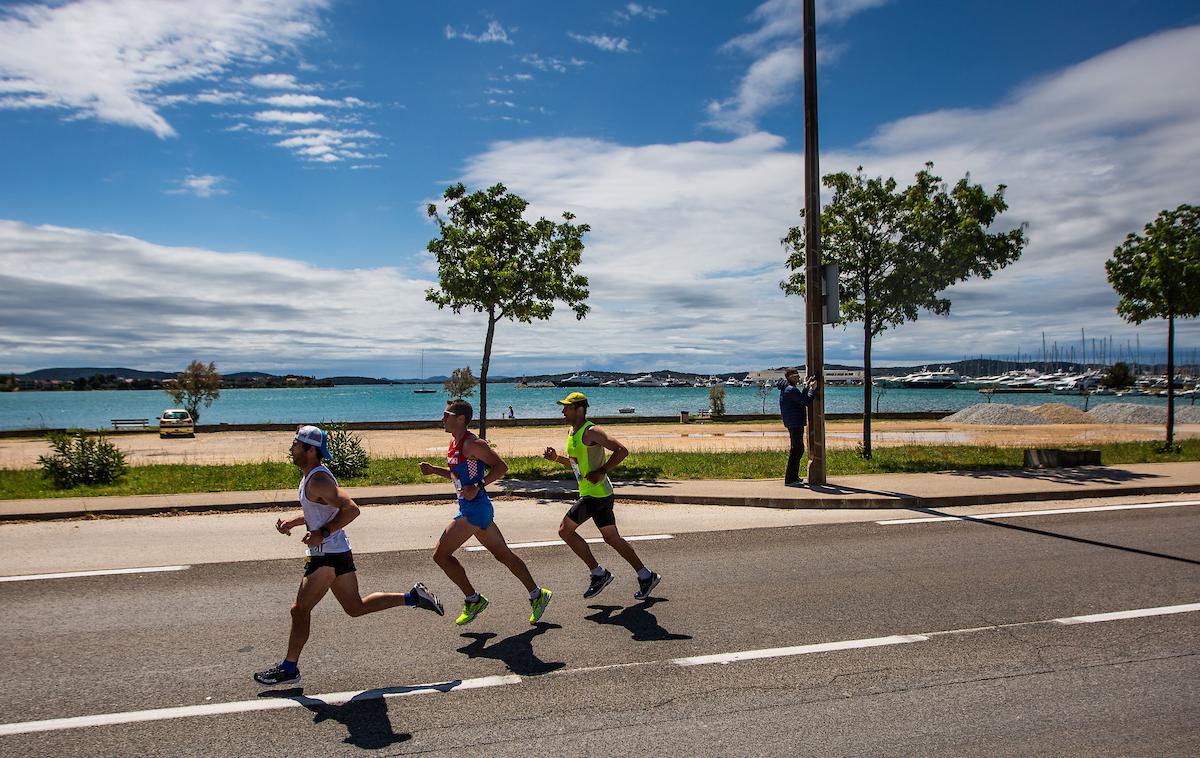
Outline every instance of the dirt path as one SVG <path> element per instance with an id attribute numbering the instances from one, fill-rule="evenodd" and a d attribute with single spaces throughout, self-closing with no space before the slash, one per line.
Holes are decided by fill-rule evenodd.
<path id="1" fill-rule="evenodd" d="M 1059 445 L 1161 439 L 1164 433 L 1162 425 L 1062 424 L 1027 426 L 982 426 L 929 421 L 876 421 L 873 425 L 873 444 L 878 447 L 912 444 L 982 444 L 1018 447 L 1045 447 Z M 130 464 L 177 463 L 197 464 L 286 461 L 291 432 L 220 432 L 202 434 L 193 439 L 159 439 L 156 433 L 119 435 L 110 438 L 127 456 Z M 639 424 L 608 427 L 635 453 L 649 451 L 707 451 L 786 450 L 788 437 L 778 422 L 749 422 L 745 423 Z M 369 453 L 375 457 L 427 457 L 432 461 L 443 455 L 449 440 L 444 431 L 427 430 L 358 431 Z M 547 444 L 561 448 L 565 445 L 565 426 L 493 428 L 491 437 L 502 455 L 539 455 Z M 28 468 L 36 466 L 38 456 L 47 454 L 50 448 L 44 439 L 0 439 L 0 468 Z M 852 448 L 861 442 L 861 422 L 838 422 L 827 424 L 827 446 L 834 449 Z M 1176 425 L 1176 438 L 1200 438 L 1200 424 Z"/>

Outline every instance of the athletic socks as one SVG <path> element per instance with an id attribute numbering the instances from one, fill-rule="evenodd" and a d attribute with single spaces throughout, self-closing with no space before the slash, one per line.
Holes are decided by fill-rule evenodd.
<path id="1" fill-rule="evenodd" d="M 597 567 L 591 570 L 591 576 L 602 576 L 606 573 L 606 569 L 601 565 L 597 565 Z"/>
<path id="2" fill-rule="evenodd" d="M 542 587 L 538 587 L 529 592 L 529 598 L 531 601 L 537 599 L 540 595 L 542 591 Z"/>
<path id="3" fill-rule="evenodd" d="M 652 573 L 649 569 L 643 567 L 642 569 L 638 570 L 637 574 L 639 581 L 644 581 L 650 577 Z"/>
<path id="4" fill-rule="evenodd" d="M 476 593 L 470 596 L 465 597 L 464 600 L 465 603 L 474 603 L 479 601 L 481 596 L 477 591 Z"/>
<path id="5" fill-rule="evenodd" d="M 415 607 L 417 604 L 417 599 L 414 593 L 410 590 L 404 594 L 404 602 L 405 606 L 411 607 Z"/>
<path id="6" fill-rule="evenodd" d="M 280 662 L 279 667 L 288 674 L 294 674 L 298 672 L 298 663 L 289 661 L 285 659 Z"/>

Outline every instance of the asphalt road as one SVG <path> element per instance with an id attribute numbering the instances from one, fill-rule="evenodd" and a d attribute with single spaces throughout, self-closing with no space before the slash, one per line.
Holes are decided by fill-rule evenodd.
<path id="1" fill-rule="evenodd" d="M 769 755 L 1197 755 L 1200 747 L 1200 611 L 1064 625 L 1055 618 L 1200 603 L 1200 505 L 1169 508 L 895 525 L 870 522 L 685 534 L 636 545 L 648 564 L 665 575 L 654 600 L 635 601 L 632 571 L 602 545 L 596 552 L 619 577 L 600 597 L 584 601 L 585 569 L 564 545 L 521 550 L 536 578 L 557 593 L 541 624 L 530 628 L 523 588 L 485 553 L 465 553 L 464 564 L 492 605 L 472 626 L 454 626 L 458 597 L 424 550 L 357 556 L 362 590 L 405 589 L 421 579 L 447 600 L 447 618 L 403 608 L 350 620 L 330 596 L 317 609 L 300 687 L 264 698 L 249 674 L 281 658 L 287 630 L 287 608 L 301 572 L 299 559 L 195 565 L 184 571 L 0 583 L 0 649 L 10 652 L 0 679 L 0 753 L 7 755 L 330 755 L 434 753 L 458 754 Z M 224 712 L 93 726 L 54 723 L 37 732 L 29 722 L 204 705 Z M 862 640 L 872 640 L 723 663 L 684 660 L 702 656 Z"/>

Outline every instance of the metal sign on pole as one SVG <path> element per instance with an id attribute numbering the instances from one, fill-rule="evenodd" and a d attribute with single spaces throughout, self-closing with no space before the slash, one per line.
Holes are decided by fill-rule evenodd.
<path id="1" fill-rule="evenodd" d="M 807 480 L 810 485 L 823 485 L 827 483 L 826 468 L 823 357 L 823 282 L 820 253 L 820 176 L 819 172 L 814 0 L 804 0 L 803 11 L 804 124 L 805 130 L 805 188 L 806 368 L 809 375 L 820 377 L 820 387 L 810 407 L 811 418 L 808 426 L 807 443 L 809 458 Z"/>

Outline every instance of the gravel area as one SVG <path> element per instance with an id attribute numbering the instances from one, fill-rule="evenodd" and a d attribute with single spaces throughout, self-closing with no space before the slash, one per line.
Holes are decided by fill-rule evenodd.
<path id="1" fill-rule="evenodd" d="M 1052 423 L 1051 421 L 1025 407 L 998 403 L 983 403 L 970 406 L 944 418 L 943 421 L 955 423 L 993 425 L 1036 425 Z"/>
<path id="2" fill-rule="evenodd" d="M 1087 413 L 1076 407 L 1060 403 L 1050 403 L 1031 407 L 1031 411 L 1051 423 L 1064 424 L 1079 424 L 1094 423 Z"/>
<path id="3" fill-rule="evenodd" d="M 1166 408 L 1162 407 L 1123 403 L 1105 403 L 1089 411 L 1087 415 L 1092 422 L 1130 424 L 1166 424 Z"/>

